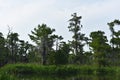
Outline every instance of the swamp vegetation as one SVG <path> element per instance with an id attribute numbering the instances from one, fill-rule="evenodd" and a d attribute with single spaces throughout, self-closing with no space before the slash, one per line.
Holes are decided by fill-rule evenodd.
<path id="1" fill-rule="evenodd" d="M 53 65 L 49 65 L 49 66 L 37 64 L 23 64 L 19 63 L 17 64 L 9 64 L 0 69 L 1 73 L 0 71 L 0 80 L 24 80 L 22 79 L 28 80 L 26 79 L 32 80 L 44 78 L 43 80 L 47 79 L 48 77 L 48 80 L 53 80 L 51 79 L 58 78 L 54 80 L 62 80 L 63 77 L 63 80 L 66 78 L 70 78 L 69 79 L 73 77 L 84 78 L 88 79 L 86 78 L 90 78 L 88 77 L 94 78 L 98 76 L 99 77 L 107 78 L 111 77 L 109 76 L 116 77 L 118 78 L 120 74 L 120 68 L 118 67 L 103 67 L 99 68 L 94 66 L 86 66 L 70 65 L 59 65 L 61 66 Z M 84 79 L 82 79 L 84 80 L 86 80 Z M 58 79 L 59 78 L 61 79 Z"/>
<path id="2" fill-rule="evenodd" d="M 87 36 L 83 33 L 82 32 L 83 25 L 81 23 L 82 16 L 78 16 L 77 13 L 73 13 L 71 19 L 69 19 L 69 24 L 68 28 L 69 30 L 73 35 L 71 36 L 73 40 L 67 40 L 69 41 L 65 42 L 63 37 L 54 33 L 56 29 L 53 29 L 44 24 L 39 25 L 31 31 L 31 34 L 28 34 L 29 38 L 36 44 L 32 44 L 27 41 L 26 41 L 19 39 L 19 34 L 15 32 L 13 32 L 10 28 L 6 37 L 0 32 L 0 80 L 39 80 L 39 76 L 42 80 L 47 80 L 46 78 L 48 78 L 48 80 L 58 80 L 64 80 L 63 77 L 67 80 L 77 80 L 77 78 L 83 80 L 90 80 L 88 79 L 95 80 L 109 80 L 108 78 L 112 76 L 115 76 L 114 80 L 119 80 L 120 70 L 119 65 L 120 67 L 120 31 L 118 28 L 116 31 L 115 27 L 119 27 L 120 23 L 120 22 L 117 18 L 113 21 L 108 23 L 108 26 L 111 33 L 112 34 L 106 36 L 104 31 L 99 30 L 97 31 L 91 32 L 89 36 Z M 86 51 L 85 46 L 89 47 L 89 51 Z M 98 79 L 99 76 L 102 76 L 103 79 Z M 108 40 L 108 36 L 111 38 Z M 86 77 L 83 76 L 86 75 Z M 43 77 L 45 76 L 45 79 Z M 108 76 L 103 76 L 106 75 Z M 58 76 L 57 78 L 55 77 Z"/>

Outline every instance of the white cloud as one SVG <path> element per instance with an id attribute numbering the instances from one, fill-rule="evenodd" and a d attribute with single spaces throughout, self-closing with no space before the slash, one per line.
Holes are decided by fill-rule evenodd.
<path id="1" fill-rule="evenodd" d="M 43 14 L 44 9 L 48 8 L 51 4 L 52 4 L 52 0 L 51 1 L 51 2 L 47 3 L 46 1 L 32 2 L 26 5 L 25 4 L 16 6 L 13 7 L 13 5 L 12 7 L 10 3 L 7 8 L 5 8 L 4 12 L 2 14 L 2 19 L 0 19 L 0 21 L 2 21 L 5 25 L 5 23 L 9 24 L 13 23 L 11 24 L 17 24 L 15 23 L 19 24 L 21 20 L 22 21 L 25 21 L 23 20 L 28 19 L 39 14 L 41 11 Z"/>
<path id="2" fill-rule="evenodd" d="M 19 32 L 21 36 L 22 33 L 22 38 L 26 38 L 27 34 L 38 24 L 44 23 L 48 24 L 48 26 L 55 28 L 56 28 L 58 34 L 61 35 L 61 34 L 68 39 L 71 34 L 66 31 L 68 31 L 67 26 L 68 22 L 67 22 L 70 17 L 70 14 L 75 12 L 79 13 L 79 15 L 83 16 L 82 22 L 85 27 L 84 30 L 86 33 L 90 32 L 94 29 L 95 30 L 99 29 L 103 29 L 107 22 L 108 21 L 110 21 L 115 18 L 119 18 L 120 11 L 118 9 L 120 6 L 119 4 L 120 2 L 119 0 L 97 0 L 99 1 L 93 0 L 89 0 L 85 1 L 81 0 L 76 1 L 74 0 L 63 0 L 59 1 L 55 0 L 24 0 L 24 3 L 23 0 L 19 1 L 11 0 L 0 0 L 0 31 L 5 32 L 6 34 L 7 25 L 12 26 L 14 31 Z M 99 27 L 97 26 L 102 26 L 103 24 L 103 27 Z M 5 29 L 3 28 L 4 26 L 5 28 Z M 90 27 L 95 27 L 93 28 Z M 107 29 L 106 27 L 105 29 Z"/>
<path id="3" fill-rule="evenodd" d="M 21 2 L 19 3 L 13 2 L 2 0 L 0 0 L 0 12 L 1 10 L 0 17 L 0 31 L 2 31 L 6 33 L 7 32 L 6 28 L 8 24 L 9 26 L 14 28 L 12 29 L 19 32 L 21 31 L 21 33 L 24 33 L 28 30 L 25 30 L 30 28 L 29 27 L 31 26 L 27 26 L 25 25 L 29 23 L 29 24 L 33 24 L 31 22 L 35 23 L 34 22 L 38 19 L 34 19 L 36 18 L 40 16 L 41 16 L 41 12 L 43 15 L 46 9 L 48 9 L 52 4 L 53 6 L 54 0 L 51 0 L 48 4 L 47 0 L 39 0 L 34 2 L 30 2 L 26 4 L 21 3 Z M 25 29 L 24 29 L 25 27 L 27 28 Z"/>
<path id="4" fill-rule="evenodd" d="M 119 0 L 105 0 L 102 2 L 95 2 L 95 3 L 78 6 L 73 9 L 73 11 L 77 11 L 79 14 L 83 16 L 83 20 L 82 20 L 86 28 L 84 30 L 85 32 L 90 33 L 92 31 L 98 30 L 102 30 L 108 33 L 110 32 L 108 32 L 109 30 L 107 24 L 107 22 L 109 22 L 117 18 L 117 19 L 120 18 L 120 11 L 118 9 L 120 6 L 119 4 L 120 2 Z"/>

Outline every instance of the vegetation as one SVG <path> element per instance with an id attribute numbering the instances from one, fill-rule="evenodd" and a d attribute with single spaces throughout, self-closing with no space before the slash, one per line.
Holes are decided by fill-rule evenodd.
<path id="1" fill-rule="evenodd" d="M 71 37 L 74 39 L 67 42 L 63 41 L 63 37 L 56 34 L 54 34 L 55 30 L 56 29 L 52 29 L 45 24 L 40 24 L 35 28 L 31 32 L 29 35 L 30 39 L 37 45 L 30 44 L 28 41 L 20 40 L 19 38 L 19 34 L 15 32 L 13 32 L 9 29 L 7 37 L 5 38 L 3 34 L 0 31 L 0 62 L 1 72 L 4 72 L 8 74 L 19 74 L 17 73 L 24 74 L 49 74 L 55 74 L 64 75 L 70 73 L 77 73 L 86 74 L 92 73 L 90 74 L 107 73 L 111 73 L 118 72 L 119 70 L 117 70 L 113 67 L 120 67 L 120 30 L 115 30 L 114 26 L 118 25 L 119 26 L 120 25 L 120 21 L 119 20 L 115 20 L 112 22 L 108 23 L 109 28 L 111 32 L 111 36 L 110 34 L 111 39 L 109 41 L 107 38 L 108 35 L 106 36 L 104 31 L 99 30 L 97 31 L 91 32 L 89 37 L 86 37 L 84 33 L 82 33 L 82 28 L 81 21 L 82 17 L 81 16 L 77 16 L 77 13 L 74 13 L 69 21 L 69 23 L 70 23 L 68 27 L 69 31 L 73 33 Z M 90 51 L 85 51 L 84 48 L 85 45 L 89 45 Z M 8 76 L 8 78 L 12 77 L 13 76 Z M 22 64 L 16 64 L 18 63 L 24 63 Z M 7 64 L 11 64 L 6 66 L 5 66 Z M 1 77 L 4 78 L 5 76 Z"/>
<path id="2" fill-rule="evenodd" d="M 84 64 L 84 57 L 83 59 L 84 55 L 83 57 L 84 53 L 84 52 L 83 48 L 85 44 L 85 43 L 82 42 L 87 42 L 88 40 L 88 38 L 84 36 L 86 35 L 80 32 L 82 27 L 80 19 L 83 18 L 81 16 L 77 16 L 77 15 L 75 12 L 73 15 L 72 13 L 72 18 L 68 21 L 70 21 L 70 25 L 68 27 L 70 32 L 71 32 L 75 35 L 72 36 L 73 40 L 74 41 L 70 41 L 71 47 L 72 52 L 73 50 L 73 54 L 75 54 L 75 58 L 74 62 L 77 63 L 75 62 L 82 64 Z"/>
<path id="3" fill-rule="evenodd" d="M 91 46 L 93 53 L 94 51 L 93 57 L 94 55 L 94 60 L 96 63 L 96 65 L 97 63 L 99 67 L 102 66 L 108 66 L 108 61 L 109 61 L 108 57 L 110 52 L 110 45 L 106 42 L 108 41 L 106 36 L 104 36 L 104 32 L 100 31 L 95 31 L 97 32 L 92 32 L 90 35 L 91 39 L 92 37 L 90 44 L 90 48 Z"/>
<path id="4" fill-rule="evenodd" d="M 0 69 L 1 73 L 0 71 L 0 79 L 4 80 L 2 79 L 8 80 L 6 79 L 11 80 L 16 80 L 18 78 L 24 76 L 22 77 L 27 76 L 46 76 L 47 74 L 47 78 L 49 76 L 60 76 L 58 77 L 66 76 L 81 75 L 79 74 L 84 75 L 95 75 L 93 76 L 101 75 L 99 76 L 104 75 L 110 75 L 108 76 L 112 75 L 117 76 L 120 74 L 120 68 L 114 67 L 103 67 L 99 68 L 94 66 L 87 66 L 71 65 L 63 65 L 59 66 L 53 65 L 48 65 L 48 66 L 36 64 L 35 63 L 33 64 L 24 64 L 18 63 L 20 64 L 16 63 L 18 64 L 9 64 Z"/>

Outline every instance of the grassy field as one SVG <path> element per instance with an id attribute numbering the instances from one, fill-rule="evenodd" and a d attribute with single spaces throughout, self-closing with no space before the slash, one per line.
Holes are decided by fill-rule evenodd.
<path id="1" fill-rule="evenodd" d="M 50 65 L 45 66 L 38 64 L 22 64 L 18 63 L 20 64 L 9 64 L 5 66 L 0 69 L 0 80 L 15 80 L 15 76 L 18 76 L 25 75 L 23 76 L 27 75 L 25 76 L 30 75 L 40 75 L 45 76 L 45 75 L 49 76 L 53 75 L 57 76 L 55 75 L 60 76 L 68 76 L 81 74 L 82 75 L 105 75 L 103 74 L 108 75 L 119 75 L 120 73 L 120 68 L 118 67 L 103 67 L 99 68 L 94 66 L 90 66 L 84 65 L 85 66 L 75 65 Z"/>

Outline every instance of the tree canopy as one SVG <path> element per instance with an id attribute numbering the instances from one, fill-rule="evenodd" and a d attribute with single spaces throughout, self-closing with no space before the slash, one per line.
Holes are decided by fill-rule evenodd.
<path id="1" fill-rule="evenodd" d="M 40 24 L 32 30 L 30 34 L 28 34 L 29 38 L 36 44 L 31 44 L 27 41 L 19 39 L 19 34 L 16 32 L 9 31 L 6 38 L 4 36 L 0 31 L 0 66 L 2 66 L 8 63 L 19 63 L 17 62 L 26 63 L 37 63 L 45 65 L 49 64 L 58 65 L 70 64 L 89 65 L 96 65 L 100 67 L 107 66 L 119 66 L 120 64 L 120 30 L 115 30 L 114 26 L 118 25 L 119 28 L 120 22 L 117 18 L 113 21 L 108 23 L 109 30 L 111 31 L 111 35 L 105 35 L 105 32 L 100 30 L 97 30 L 90 33 L 90 36 L 86 37 L 87 36 L 83 33 L 82 32 L 82 28 L 84 28 L 84 27 L 81 23 L 82 16 L 78 16 L 77 13 L 73 13 L 71 16 L 70 20 L 69 18 L 69 23 L 68 30 L 74 34 L 70 36 L 72 37 L 72 39 L 66 42 L 65 42 L 63 37 L 59 35 L 55 34 L 55 29 L 53 29 L 45 24 Z M 89 45 L 87 47 L 91 50 L 87 51 L 85 50 L 85 45 Z M 111 37 L 109 41 L 106 36 L 110 36 Z"/>

